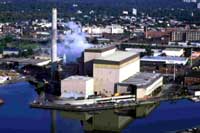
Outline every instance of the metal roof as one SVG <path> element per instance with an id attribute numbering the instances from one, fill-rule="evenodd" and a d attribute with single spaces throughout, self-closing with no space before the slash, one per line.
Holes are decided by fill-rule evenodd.
<path id="1" fill-rule="evenodd" d="M 114 64 L 112 63 L 117 64 L 121 64 L 133 59 L 138 57 L 140 56 L 136 53 L 125 51 L 115 51 L 114 53 L 106 56 L 100 57 L 95 59 L 94 62 L 96 64 Z"/>
<path id="2" fill-rule="evenodd" d="M 188 58 L 182 57 L 167 56 L 143 56 L 145 57 L 141 58 L 141 61 L 145 61 L 160 62 L 165 62 L 167 64 L 179 64 L 186 65 L 187 61 L 188 63 Z"/>
<path id="3" fill-rule="evenodd" d="M 139 72 L 134 75 L 130 77 L 126 80 L 125 80 L 121 83 L 118 84 L 131 84 L 135 85 L 140 88 L 143 87 L 149 86 L 149 85 L 153 84 L 156 80 L 160 78 L 162 75 L 158 73 L 151 73 L 143 72 Z"/>

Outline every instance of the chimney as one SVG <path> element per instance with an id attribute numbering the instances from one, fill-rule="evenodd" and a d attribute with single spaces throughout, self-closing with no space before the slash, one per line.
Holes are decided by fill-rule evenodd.
<path id="1" fill-rule="evenodd" d="M 52 40 L 51 55 L 51 62 L 54 63 L 57 61 L 57 10 L 58 9 L 54 8 L 52 10 Z"/>
<path id="2" fill-rule="evenodd" d="M 57 10 L 58 9 L 54 8 L 52 10 L 52 40 L 51 44 L 52 42 L 51 47 L 51 79 L 54 80 L 55 80 L 56 76 L 54 75 L 56 75 L 57 67 Z"/>

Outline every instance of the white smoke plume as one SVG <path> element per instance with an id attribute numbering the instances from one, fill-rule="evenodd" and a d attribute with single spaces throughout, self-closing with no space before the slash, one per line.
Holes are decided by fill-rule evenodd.
<path id="1" fill-rule="evenodd" d="M 86 49 L 92 46 L 88 43 L 86 39 L 86 34 L 81 30 L 81 26 L 77 24 L 74 22 L 69 22 L 65 25 L 72 31 L 65 35 L 64 40 L 60 43 L 58 43 L 58 55 L 59 57 L 63 57 L 65 63 L 68 62 L 75 62 L 78 57 L 81 57 L 81 53 Z"/>

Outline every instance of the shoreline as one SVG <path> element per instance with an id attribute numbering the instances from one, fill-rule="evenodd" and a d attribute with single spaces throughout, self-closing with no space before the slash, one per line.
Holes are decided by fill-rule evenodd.
<path id="1" fill-rule="evenodd" d="M 132 101 L 128 101 L 120 103 L 110 102 L 112 103 L 103 103 L 99 104 L 95 103 L 87 105 L 88 104 L 82 105 L 78 105 L 62 104 L 58 104 L 50 102 L 42 103 L 35 102 L 31 103 L 30 102 L 30 107 L 33 108 L 46 109 L 55 110 L 70 111 L 79 112 L 96 111 L 112 109 L 117 109 L 130 107 L 143 105 L 152 104 L 158 103 L 162 101 L 170 101 L 177 100 L 186 99 L 190 100 L 191 96 L 186 96 L 184 97 L 178 97 L 170 98 L 155 100 L 150 100 L 138 101 L 134 102 Z"/>

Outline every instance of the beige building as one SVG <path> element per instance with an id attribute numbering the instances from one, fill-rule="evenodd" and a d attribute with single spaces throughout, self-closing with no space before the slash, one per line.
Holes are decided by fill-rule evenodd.
<path id="1" fill-rule="evenodd" d="M 151 97 L 154 92 L 159 88 L 162 87 L 163 83 L 163 76 L 161 74 L 155 73 L 142 73 L 140 72 L 130 77 L 122 82 L 118 83 L 117 86 L 116 92 L 121 94 L 129 92 L 134 94 L 135 96 L 136 94 L 136 99 L 139 99 L 147 97 Z"/>
<path id="2" fill-rule="evenodd" d="M 93 66 L 94 84 L 94 92 L 98 94 L 102 94 L 108 96 L 110 96 L 114 94 L 115 83 L 121 82 L 138 72 L 140 71 L 140 59 L 139 55 L 132 52 L 122 51 L 117 51 L 113 53 L 113 54 L 95 59 L 94 62 Z"/>
<path id="3" fill-rule="evenodd" d="M 93 78 L 89 77 L 81 76 L 73 76 L 69 77 L 61 81 L 61 92 L 63 97 L 83 97 L 87 98 L 89 96 L 94 94 L 94 91 L 93 86 L 94 86 L 93 82 Z M 67 94 L 67 96 L 63 96 L 66 94 Z"/>
<path id="4" fill-rule="evenodd" d="M 114 45 L 99 45 L 95 46 L 91 48 L 85 50 L 84 55 L 84 67 L 85 75 L 93 76 L 91 75 L 93 75 L 93 63 L 94 59 L 112 54 L 116 51 L 116 46 Z"/>

